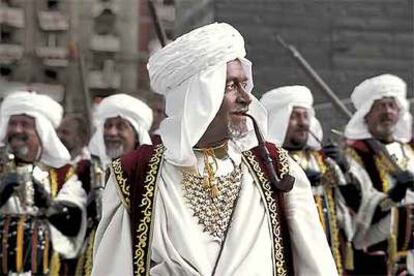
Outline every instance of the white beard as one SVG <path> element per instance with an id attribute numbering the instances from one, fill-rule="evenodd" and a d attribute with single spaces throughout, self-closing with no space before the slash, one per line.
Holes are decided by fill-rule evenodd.
<path id="1" fill-rule="evenodd" d="M 234 121 L 230 120 L 229 119 L 228 128 L 228 129 L 230 136 L 231 139 L 235 140 L 244 138 L 248 133 L 247 124 L 246 120 L 240 121 L 236 123 Z"/>
<path id="2" fill-rule="evenodd" d="M 121 143 L 121 145 L 115 148 L 116 147 L 112 147 L 110 148 L 106 147 L 106 153 L 108 157 L 113 158 L 117 158 L 124 154 L 124 147 Z"/>

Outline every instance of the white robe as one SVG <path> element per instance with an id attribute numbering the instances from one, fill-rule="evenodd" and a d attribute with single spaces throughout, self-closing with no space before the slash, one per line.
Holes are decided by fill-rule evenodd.
<path id="1" fill-rule="evenodd" d="M 155 195 L 153 229 L 153 236 L 150 240 L 153 264 L 150 271 L 150 275 L 211 275 L 219 250 L 219 244 L 215 238 L 204 232 L 202 226 L 198 224 L 184 200 L 180 169 L 165 161 L 161 165 Z M 242 166 L 243 173 L 241 190 L 234 216 L 215 275 L 233 275 L 272 275 L 272 244 L 269 219 L 258 183 L 243 161 Z M 291 242 L 295 275 L 337 275 L 334 261 L 318 218 L 309 182 L 303 172 L 296 163 L 290 161 L 291 174 L 296 178 L 294 189 L 286 195 L 286 212 Z M 133 275 L 130 223 L 129 215 L 119 196 L 116 181 L 112 173 L 103 196 L 103 216 L 97 230 L 95 241 L 93 275 Z M 229 173 L 234 168 L 230 159 L 218 160 L 217 176 Z M 231 157 L 237 165 L 242 161 L 241 154 L 232 153 Z M 202 158 L 197 156 L 200 166 L 198 170 L 202 171 Z"/>

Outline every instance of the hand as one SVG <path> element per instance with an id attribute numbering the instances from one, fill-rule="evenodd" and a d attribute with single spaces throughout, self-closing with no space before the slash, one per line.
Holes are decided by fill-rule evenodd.
<path id="1" fill-rule="evenodd" d="M 316 186 L 320 185 L 321 177 L 321 173 L 317 171 L 311 169 L 308 169 L 304 170 L 305 173 L 312 186 Z"/>
<path id="2" fill-rule="evenodd" d="M 1 180 L 0 187 L 0 206 L 7 202 L 7 201 L 13 193 L 15 188 L 15 187 L 19 186 L 20 183 L 19 178 L 20 178 L 18 174 L 16 173 L 9 173 Z"/>
<path id="3" fill-rule="evenodd" d="M 394 176 L 396 182 L 395 186 L 388 191 L 388 195 L 394 202 L 398 202 L 402 200 L 406 195 L 407 189 L 413 189 L 414 185 L 414 175 L 409 171 L 404 171 L 395 175 Z"/>
<path id="4" fill-rule="evenodd" d="M 348 172 L 350 168 L 350 166 L 344 153 L 336 144 L 332 143 L 329 144 L 323 147 L 321 151 L 328 157 L 329 157 L 335 161 L 343 172 Z"/>
<path id="5" fill-rule="evenodd" d="M 33 180 L 33 184 L 35 192 L 34 201 L 35 205 L 40 208 L 47 208 L 50 206 L 51 202 L 51 198 L 50 193 L 47 192 L 41 183 L 34 179 Z"/>

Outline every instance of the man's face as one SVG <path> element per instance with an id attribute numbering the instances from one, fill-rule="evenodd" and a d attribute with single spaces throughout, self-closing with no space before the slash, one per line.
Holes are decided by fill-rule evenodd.
<path id="1" fill-rule="evenodd" d="M 158 100 L 152 104 L 153 117 L 153 121 L 150 132 L 152 133 L 153 132 L 158 129 L 161 122 L 165 117 L 166 119 L 165 108 L 165 103 L 163 99 L 160 99 Z"/>
<path id="2" fill-rule="evenodd" d="M 77 147 L 82 147 L 85 145 L 82 145 L 79 134 L 77 132 L 77 123 L 75 120 L 71 120 L 65 117 L 62 121 L 61 125 L 59 126 L 57 130 L 57 134 L 60 139 L 67 149 L 70 151 Z"/>
<path id="3" fill-rule="evenodd" d="M 375 101 L 371 108 L 369 112 L 365 117 L 365 121 L 367 125 L 368 129 L 372 136 L 380 140 L 389 141 L 393 138 L 393 134 L 397 123 L 399 118 L 400 109 L 393 97 L 386 97 Z"/>
<path id="4" fill-rule="evenodd" d="M 36 130 L 35 119 L 32 117 L 25 115 L 12 115 L 9 120 L 7 128 L 6 138 L 9 145 L 13 151 L 17 158 L 23 161 L 32 163 L 36 160 L 41 150 L 41 142 Z"/>
<path id="5" fill-rule="evenodd" d="M 210 123 L 209 128 L 216 129 L 216 134 L 220 135 L 226 138 L 236 138 L 242 136 L 246 133 L 246 117 L 240 114 L 246 113 L 251 102 L 250 94 L 245 91 L 248 80 L 240 61 L 238 60 L 227 62 L 227 73 L 224 97 L 223 101 L 219 110 L 212 122 Z"/>
<path id="6" fill-rule="evenodd" d="M 115 158 L 120 156 L 126 153 L 134 150 L 138 144 L 137 136 L 134 129 L 130 123 L 126 120 L 120 117 L 115 117 L 106 119 L 104 126 L 104 139 L 106 150 L 106 154 L 111 158 Z"/>
<path id="7" fill-rule="evenodd" d="M 307 143 L 309 133 L 310 121 L 310 117 L 307 109 L 302 107 L 294 107 L 289 120 L 288 127 L 285 138 L 283 146 L 288 149 L 293 149 L 300 150 L 304 148 Z"/>

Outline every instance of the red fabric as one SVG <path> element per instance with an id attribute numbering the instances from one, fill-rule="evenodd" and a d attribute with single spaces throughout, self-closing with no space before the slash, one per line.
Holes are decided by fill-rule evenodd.
<path id="1" fill-rule="evenodd" d="M 272 196 L 277 203 L 277 208 L 279 215 L 281 226 L 281 235 L 283 238 L 283 245 L 286 250 L 286 254 L 287 266 L 289 272 L 288 275 L 293 275 L 293 260 L 290 243 L 290 237 L 288 228 L 288 224 L 286 218 L 286 211 L 284 193 L 276 190 L 272 186 L 273 192 Z M 275 167 L 276 172 L 279 177 L 280 174 L 280 163 L 278 158 L 279 154 L 279 150 L 277 146 L 271 143 L 266 142 L 266 146 L 269 152 L 273 162 L 276 166 Z M 266 168 L 264 160 L 260 154 L 259 146 L 251 149 L 251 150 L 259 163 L 262 170 L 269 180 L 269 173 Z"/>
<path id="2" fill-rule="evenodd" d="M 78 177 L 78 179 L 82 182 L 82 186 L 88 195 L 90 191 L 91 181 L 91 161 L 89 160 L 83 159 L 85 160 L 80 160 L 77 164 L 76 169 L 76 173 Z"/>

